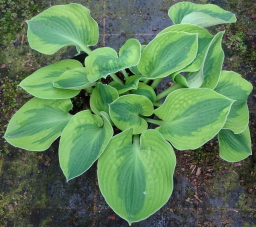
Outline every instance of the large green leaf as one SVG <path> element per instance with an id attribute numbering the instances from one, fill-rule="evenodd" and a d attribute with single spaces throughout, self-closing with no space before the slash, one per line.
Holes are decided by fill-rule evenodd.
<path id="1" fill-rule="evenodd" d="M 113 135 L 113 130 L 111 125 L 107 119 L 103 115 L 102 119 L 100 116 L 94 115 L 89 110 L 85 110 L 76 114 L 70 121 L 62 132 L 60 141 L 59 150 L 59 155 L 60 165 L 63 172 L 66 177 L 67 181 L 80 175 L 86 171 L 98 158 L 102 153 L 106 147 L 110 140 Z"/>
<path id="2" fill-rule="evenodd" d="M 109 113 L 109 104 L 111 103 L 119 97 L 118 93 L 116 89 L 108 85 L 100 84 L 102 83 L 97 83 L 97 84 L 91 95 L 90 100 L 90 106 L 92 110 L 94 113 L 99 115 L 101 111 L 103 111 L 107 113 Z"/>
<path id="3" fill-rule="evenodd" d="M 94 85 L 96 83 L 90 83 L 87 78 L 86 71 L 85 67 L 78 67 L 80 68 L 76 68 L 69 70 L 66 71 L 53 82 L 53 86 L 57 88 L 65 89 L 78 90 L 84 89 L 90 87 Z"/>
<path id="4" fill-rule="evenodd" d="M 150 86 L 144 83 L 142 83 L 140 82 L 137 89 L 133 90 L 132 91 L 133 94 L 142 95 L 146 97 L 152 102 L 156 102 L 156 95 L 154 89 Z"/>
<path id="5" fill-rule="evenodd" d="M 67 5 L 60 5 L 54 6 L 44 11 L 27 22 L 28 26 L 28 40 L 31 47 L 32 48 L 42 53 L 47 54 L 52 54 L 59 50 L 62 47 L 69 45 L 75 45 L 79 53 L 82 50 L 86 51 L 88 47 L 86 46 L 92 46 L 97 44 L 99 35 L 98 26 L 97 22 L 90 16 L 90 11 L 86 8 L 81 5 L 72 3 Z"/>
<path id="6" fill-rule="evenodd" d="M 219 80 L 220 73 L 221 71 L 224 58 L 224 53 L 222 49 L 221 43 L 223 34 L 223 32 L 219 32 L 219 33 L 215 35 L 208 47 L 200 69 L 199 70 L 195 72 L 191 72 L 185 75 L 186 83 L 185 85 L 183 82 L 183 76 L 179 75 L 178 74 L 175 78 L 175 82 L 183 85 L 186 86 L 186 85 L 191 88 L 197 88 L 202 87 L 214 89 L 216 86 Z"/>
<path id="7" fill-rule="evenodd" d="M 146 130 L 148 126 L 147 122 L 140 116 L 149 116 L 153 114 L 153 105 L 151 101 L 147 98 L 143 96 L 139 95 L 130 94 L 128 95 L 122 96 L 117 99 L 112 103 L 110 105 L 110 115 L 111 119 L 114 123 L 119 129 L 124 130 L 130 128 L 134 129 L 133 130 L 133 134 L 139 134 Z"/>
<path id="8" fill-rule="evenodd" d="M 117 81 L 112 81 L 109 85 L 117 89 L 118 93 L 121 94 L 122 94 L 128 91 L 133 89 L 137 89 L 139 81 L 141 78 L 141 76 L 139 75 L 133 75 L 135 76 L 131 76 L 126 79 L 125 84 L 121 84 L 116 82 Z"/>
<path id="9" fill-rule="evenodd" d="M 228 23 L 232 23 L 236 22 L 236 18 L 234 14 L 230 12 L 224 10 L 219 7 L 219 6 L 211 4 L 197 4 L 189 2 L 181 2 L 174 5 L 169 9 L 168 14 L 169 16 L 172 20 L 174 24 L 192 24 L 197 25 L 203 27 L 207 27 L 219 24 Z"/>
<path id="10" fill-rule="evenodd" d="M 197 54 L 198 46 L 198 35 L 185 32 L 177 32 L 169 32 L 159 35 L 150 42 L 147 46 L 142 53 L 140 63 L 139 61 L 138 67 L 139 71 L 147 78 L 150 79 L 161 78 L 167 76 L 172 73 L 176 72 L 182 69 L 191 63 L 195 58 Z"/>
<path id="11" fill-rule="evenodd" d="M 133 66 L 137 65 L 140 59 L 141 53 L 141 45 L 138 40 L 134 39 L 129 39 L 120 49 L 118 58 L 117 52 L 113 48 L 107 47 L 99 48 L 91 52 L 89 56 L 85 60 L 85 65 L 87 70 L 87 74 L 89 81 L 93 82 L 103 77 L 104 78 L 111 73 L 114 73 L 123 69 Z"/>
<path id="12" fill-rule="evenodd" d="M 221 74 L 219 82 L 216 88 L 215 87 L 215 91 L 231 99 L 236 100 L 232 106 L 226 122 L 224 126 L 225 129 L 229 129 L 233 131 L 235 133 L 240 133 L 244 131 L 247 126 L 249 122 L 249 114 L 248 107 L 246 102 L 249 95 L 253 88 L 252 84 L 244 79 L 237 73 L 230 71 L 222 71 Z"/>
<path id="13" fill-rule="evenodd" d="M 241 133 L 239 134 L 235 134 L 230 130 L 226 129 L 222 129 L 219 133 L 218 137 L 220 149 L 220 157 L 225 160 L 231 162 L 237 162 L 242 160 L 246 158 L 250 155 L 252 154 L 251 145 L 251 140 L 250 133 L 248 125 L 245 130 Z"/>
<path id="14" fill-rule="evenodd" d="M 129 224 L 145 219 L 159 209 L 168 201 L 173 189 L 173 175 L 176 162 L 176 158 L 173 150 L 169 143 L 165 141 L 161 135 L 155 130 L 148 130 L 142 133 L 140 141 L 135 139 L 132 145 L 132 130 L 130 129 L 112 138 L 106 149 L 98 161 L 98 176 L 100 189 L 106 201 L 110 206 L 118 215 L 127 220 Z"/>
<path id="15" fill-rule="evenodd" d="M 180 89 L 175 91 L 168 95 L 163 105 L 155 110 L 155 114 L 164 121 L 160 123 L 159 131 L 163 136 L 173 144 L 173 146 L 180 150 L 191 149 L 195 149 L 201 146 L 206 142 L 211 139 L 221 130 L 224 125 L 233 101 L 221 95 L 210 89 L 201 88 L 199 89 L 194 88 Z"/>
<path id="16" fill-rule="evenodd" d="M 68 113 L 72 109 L 72 104 L 69 99 L 63 100 L 46 100 L 34 98 L 29 101 L 23 106 L 14 115 L 10 121 L 5 134 L 4 137 L 7 141 L 14 146 L 22 148 L 27 150 L 38 151 L 43 151 L 47 149 L 52 143 L 55 140 L 59 137 L 62 131 L 71 118 L 73 116 Z"/>
<path id="17" fill-rule="evenodd" d="M 197 33 L 198 35 L 198 49 L 196 57 L 193 62 L 181 70 L 172 75 L 172 79 L 174 80 L 175 75 L 176 75 L 180 72 L 193 72 L 199 70 L 203 62 L 209 45 L 211 41 L 214 36 L 210 34 L 207 30 L 201 27 L 195 26 L 197 25 L 187 24 L 180 24 L 168 27 L 159 33 L 158 35 L 168 32 L 173 31 L 181 31 L 191 33 Z"/>
<path id="18" fill-rule="evenodd" d="M 34 73 L 23 80 L 21 82 L 19 85 L 21 87 L 29 93 L 36 97 L 44 99 L 65 99 L 70 98 L 76 96 L 79 92 L 79 91 L 64 89 L 59 89 L 54 87 L 52 82 L 54 81 L 61 75 L 65 72 L 75 68 L 82 67 L 82 65 L 79 61 L 73 60 L 64 60 L 55 63 L 51 65 L 43 67 L 36 71 Z"/>

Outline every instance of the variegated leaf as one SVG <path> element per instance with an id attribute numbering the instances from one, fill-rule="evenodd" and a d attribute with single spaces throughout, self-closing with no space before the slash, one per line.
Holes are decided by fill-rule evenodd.
<path id="1" fill-rule="evenodd" d="M 221 130 L 225 123 L 232 104 L 234 101 L 210 89 L 201 88 L 199 89 L 185 88 L 187 89 L 181 89 L 174 91 L 168 95 L 163 105 L 155 110 L 155 114 L 164 121 L 160 123 L 159 131 L 163 136 L 173 144 L 173 146 L 180 150 L 191 149 L 196 149 L 211 139 Z"/>
<path id="2" fill-rule="evenodd" d="M 8 142 L 14 146 L 22 148 L 27 150 L 38 151 L 43 151 L 47 149 L 60 135 L 62 131 L 72 117 L 69 113 L 72 107 L 72 103 L 69 99 L 61 100 L 48 100 L 33 98 L 20 108 L 17 113 L 15 113 L 9 123 L 4 137 Z"/>
<path id="3" fill-rule="evenodd" d="M 67 181 L 76 177 L 80 175 L 86 171 L 95 162 L 105 149 L 111 138 L 113 134 L 113 130 L 111 125 L 107 119 L 103 115 L 102 117 L 92 114 L 89 109 L 78 113 L 72 118 L 63 131 L 61 135 L 60 143 L 59 148 L 59 155 L 60 165 L 63 172 L 66 177 Z"/>
<path id="4" fill-rule="evenodd" d="M 129 129 L 112 138 L 106 149 L 98 161 L 98 172 L 99 186 L 102 194 L 109 205 L 115 212 L 129 223 L 137 222 L 150 216 L 166 203 L 171 195 L 173 188 L 173 175 L 176 162 L 176 158 L 173 150 L 170 144 L 164 140 L 162 136 L 155 130 L 148 130 L 142 133 L 139 141 L 137 137 L 132 144 L 132 130 Z"/>
<path id="5" fill-rule="evenodd" d="M 97 22 L 90 16 L 90 11 L 86 8 L 81 5 L 72 3 L 67 5 L 59 5 L 53 6 L 44 11 L 40 14 L 27 21 L 28 27 L 28 40 L 31 47 L 32 48 L 42 53 L 47 54 L 53 54 L 61 48 L 68 45 L 75 45 L 79 53 L 82 50 L 86 52 L 88 47 L 86 46 L 92 46 L 97 44 L 99 35 L 98 26 Z"/>

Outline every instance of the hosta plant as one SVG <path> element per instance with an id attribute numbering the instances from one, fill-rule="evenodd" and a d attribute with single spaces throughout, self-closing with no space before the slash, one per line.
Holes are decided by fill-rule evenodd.
<path id="1" fill-rule="evenodd" d="M 98 159 L 98 177 L 99 187 L 106 201 L 113 210 L 130 224 L 147 218 L 163 206 L 171 196 L 173 189 L 173 177 L 176 161 L 173 147 L 179 150 L 194 149 L 198 148 L 214 137 L 218 137 L 221 158 L 230 162 L 240 161 L 251 154 L 251 144 L 248 123 L 249 117 L 247 99 L 252 89 L 252 85 L 235 72 L 222 70 L 224 55 L 221 44 L 224 31 L 213 35 L 205 28 L 213 25 L 236 22 L 235 15 L 212 4 L 200 5 L 188 2 L 182 2 L 172 6 L 167 12 L 174 24 L 160 32 L 148 45 L 141 45 L 137 39 L 128 39 L 120 49 L 118 53 L 110 47 L 103 47 L 93 50 L 89 48 L 97 44 L 99 35 L 98 24 L 90 15 L 90 11 L 82 5 L 77 4 L 59 5 L 51 7 L 28 21 L 28 40 L 31 47 L 41 53 L 51 55 L 64 46 L 74 45 L 78 53 L 83 52 L 88 54 L 83 63 L 73 59 L 65 60 L 43 67 L 21 81 L 19 86 L 35 97 L 18 110 L 10 121 L 4 137 L 11 145 L 32 151 L 45 151 L 59 136 L 59 159 L 61 168 L 68 181 L 84 173 Z M 71 112 L 77 96 L 88 99 L 88 107 L 76 113 Z M 161 93 L 156 94 L 156 87 L 164 77 L 170 77 L 174 84 Z M 164 103 L 158 100 L 166 97 Z"/>

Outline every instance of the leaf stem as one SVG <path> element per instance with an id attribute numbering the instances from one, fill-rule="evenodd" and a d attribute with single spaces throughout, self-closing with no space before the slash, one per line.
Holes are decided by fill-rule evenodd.
<path id="1" fill-rule="evenodd" d="M 140 79 L 144 82 L 142 83 L 149 84 L 147 83 L 151 80 L 147 79 L 142 79 L 144 78 Z"/>
<path id="2" fill-rule="evenodd" d="M 140 138 L 139 133 L 138 135 L 134 135 L 133 138 L 133 142 L 134 146 L 139 147 L 140 145 Z"/>
<path id="3" fill-rule="evenodd" d="M 123 85 L 123 82 L 113 73 L 108 74 L 110 75 L 112 79 L 118 83 Z"/>
<path id="4" fill-rule="evenodd" d="M 145 118 L 143 119 L 150 123 L 157 124 L 155 125 L 160 125 L 164 122 L 160 120 L 156 120 L 149 118 Z"/>
<path id="5" fill-rule="evenodd" d="M 166 96 L 172 92 L 173 91 L 180 88 L 184 88 L 184 86 L 177 83 L 174 84 L 162 92 L 156 96 L 157 101 L 158 100 Z"/>
<path id="6" fill-rule="evenodd" d="M 163 78 L 159 78 L 155 79 L 151 85 L 151 86 L 154 90 L 160 82 L 161 82 Z"/>
<path id="7" fill-rule="evenodd" d="M 160 102 L 153 102 L 153 105 L 157 107 L 159 107 L 164 103 Z"/>
<path id="8" fill-rule="evenodd" d="M 89 56 L 92 51 L 88 46 L 84 46 L 83 44 L 82 49 L 82 50 L 88 54 Z"/>
<path id="9" fill-rule="evenodd" d="M 128 78 L 128 74 L 124 68 L 123 70 L 120 71 L 123 73 L 123 74 L 125 78 Z"/>

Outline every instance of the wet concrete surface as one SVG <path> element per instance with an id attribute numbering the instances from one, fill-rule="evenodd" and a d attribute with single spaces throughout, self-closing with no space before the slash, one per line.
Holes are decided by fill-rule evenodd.
<path id="1" fill-rule="evenodd" d="M 111 210 L 100 193 L 97 182 L 96 163 L 88 171 L 81 176 L 67 183 L 58 163 L 58 140 L 45 152 L 30 152 L 10 146 L 1 138 L 0 155 L 0 226 L 37 227 L 54 227 L 61 226 L 124 227 L 129 225 Z M 255 152 L 256 96 L 255 89 L 249 99 L 251 123 L 252 142 L 254 155 L 237 164 L 228 163 L 218 158 L 218 145 L 214 139 L 201 148 L 194 151 L 176 151 L 177 159 L 177 166 L 174 178 L 174 191 L 166 205 L 146 220 L 131 225 L 137 227 L 151 226 L 159 227 L 182 226 L 186 227 L 197 226 L 256 226 L 256 165 Z M 137 38 L 142 44 L 146 44 L 152 40 L 158 32 L 172 24 L 167 14 L 168 7 L 179 1 L 163 0 L 131 0 L 127 1 L 115 0 L 108 0 L 88 1 L 80 0 L 77 1 L 90 9 L 92 15 L 99 24 L 100 36 L 98 47 L 109 46 L 117 50 L 121 47 L 128 38 Z M 25 36 L 22 42 L 25 29 L 18 32 L 15 39 L 1 45 L 0 65 L 1 91 L 1 135 L 3 135 L 7 122 L 12 114 L 29 98 L 17 89 L 13 81 L 17 81 L 41 67 L 63 59 L 71 58 L 76 52 L 73 47 L 64 48 L 53 56 L 45 56 L 30 49 Z M 251 43 L 255 38 L 256 19 L 249 17 L 255 13 L 253 3 L 236 4 L 234 0 L 227 0 L 211 1 L 203 0 L 192 2 L 201 3 L 214 3 L 237 14 L 238 18 L 243 19 L 246 26 L 240 22 L 236 25 L 216 27 L 216 29 L 225 30 L 229 34 L 233 35 L 247 27 L 244 39 L 247 40 L 247 48 L 251 48 L 251 53 L 255 51 Z M 255 85 L 256 81 L 255 68 L 255 59 L 243 58 L 246 54 L 240 55 L 238 43 L 238 50 L 233 47 L 227 48 L 230 40 L 226 39 L 224 46 L 226 57 L 224 67 L 228 70 L 237 71 Z M 66 0 L 43 1 L 42 7 L 46 8 L 51 5 L 64 4 L 71 2 Z M 159 91 L 168 85 L 168 80 L 164 80 L 159 86 Z M 12 103 L 13 107 L 6 110 L 8 104 Z M 241 46 L 245 43 L 241 41 Z"/>

